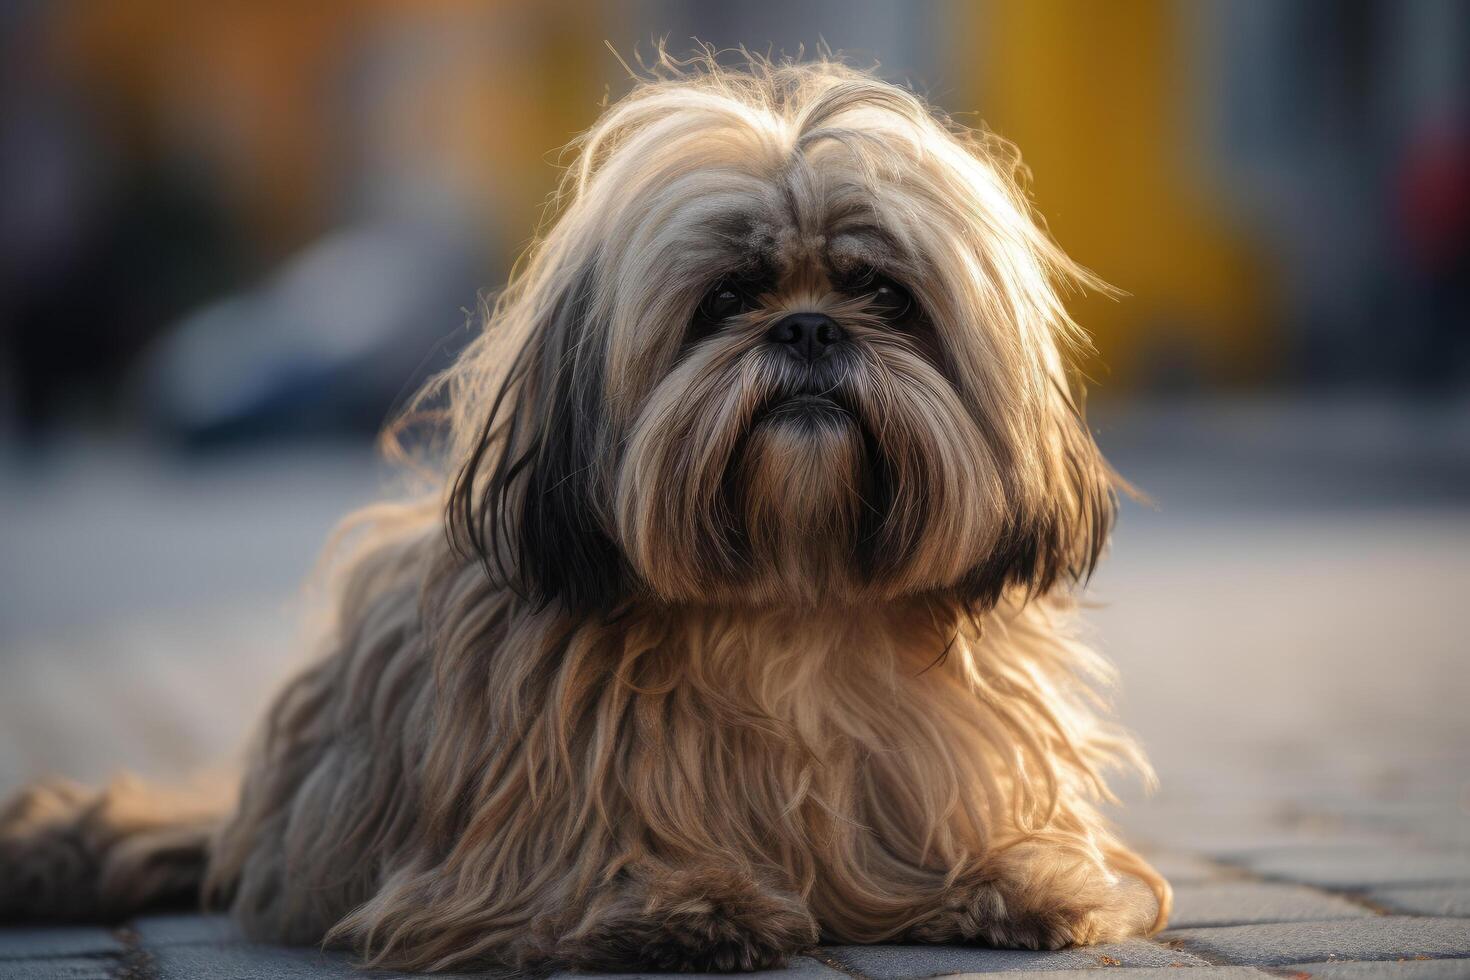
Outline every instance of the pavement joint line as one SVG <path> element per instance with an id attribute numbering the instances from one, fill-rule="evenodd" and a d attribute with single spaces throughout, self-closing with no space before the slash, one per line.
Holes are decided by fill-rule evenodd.
<path id="1" fill-rule="evenodd" d="M 1311 883 L 1301 881 L 1282 875 L 1266 874 L 1234 862 L 1228 858 L 1207 857 L 1203 859 L 1218 866 L 1232 870 L 1243 880 L 1254 881 L 1261 883 L 1286 884 L 1304 888 L 1326 896 L 1337 897 L 1355 904 L 1377 916 L 1388 916 L 1397 914 L 1390 909 L 1370 900 L 1363 889 L 1334 890 Z M 1432 887 L 1455 884 L 1455 882 L 1436 882 L 1426 886 L 1410 881 L 1404 885 L 1414 887 Z"/>
<path id="2" fill-rule="evenodd" d="M 1360 890 L 1328 891 L 1317 887 L 1317 891 L 1324 891 L 1328 894 L 1335 895 L 1347 901 L 1351 902 L 1380 916 L 1387 916 L 1400 914 L 1385 906 L 1370 899 L 1366 891 Z M 1444 917 L 1455 917 L 1453 916 L 1440 916 Z"/>
<path id="3" fill-rule="evenodd" d="M 141 937 L 128 923 L 112 930 L 112 934 L 124 947 L 122 953 L 116 957 L 117 969 L 114 974 L 114 980 L 156 980 L 157 974 L 152 955 L 141 944 Z"/>
<path id="4" fill-rule="evenodd" d="M 1238 966 L 1251 964 L 1239 964 L 1212 951 L 1198 948 L 1187 940 L 1182 939 L 1159 940 L 1155 939 L 1149 941 L 1168 950 L 1187 953 L 1204 960 L 1207 965 L 1214 966 Z"/>
<path id="5" fill-rule="evenodd" d="M 843 963 L 828 953 L 824 947 L 816 947 L 806 954 L 824 965 L 856 980 L 871 980 L 873 979 L 857 970 Z"/>
<path id="6" fill-rule="evenodd" d="M 1213 954 L 1198 951 L 1191 947 L 1185 940 L 1161 940 L 1156 937 L 1146 937 L 1142 941 L 1150 945 L 1173 952 L 1183 952 L 1196 956 L 1211 966 L 1234 966 L 1239 965 Z M 1152 969 L 1189 969 L 1176 963 L 1168 967 L 1152 967 Z"/>
<path id="7" fill-rule="evenodd" d="M 1336 890 L 1295 878 L 1285 874 L 1260 872 L 1237 864 L 1229 864 L 1239 872 L 1244 879 L 1263 883 L 1296 885 L 1329 895 L 1355 901 L 1379 915 L 1396 915 L 1393 911 L 1379 909 L 1371 903 L 1353 896 L 1363 894 L 1364 889 L 1356 884 L 1347 889 Z M 1423 878 L 1396 880 L 1391 883 L 1393 888 L 1444 888 L 1465 887 L 1470 881 L 1462 877 L 1445 878 Z"/>
<path id="8" fill-rule="evenodd" d="M 82 950 L 59 952 L 52 950 L 41 950 L 41 951 L 22 953 L 7 953 L 0 957 L 0 967 L 9 962 L 23 963 L 42 962 L 60 958 L 78 960 L 95 961 L 100 964 L 108 964 L 119 960 L 119 954 L 111 950 Z M 30 925 L 45 925 L 46 923 L 23 922 L 17 924 L 23 928 Z M 15 923 L 6 923 L 7 927 Z"/>
<path id="9" fill-rule="evenodd" d="M 1232 873 L 1232 880 L 1271 884 L 1287 884 L 1308 889 L 1323 895 L 1339 897 L 1352 901 L 1371 912 L 1376 916 L 1388 916 L 1389 912 L 1360 897 L 1328 889 L 1282 876 L 1266 875 L 1229 859 L 1211 855 L 1193 855 L 1208 863 Z M 1168 948 L 1179 949 L 1201 958 L 1211 965 L 1220 966 L 1254 966 L 1250 964 L 1241 964 L 1215 953 L 1201 949 L 1183 938 L 1164 942 Z M 1289 977 L 1300 976 L 1302 971 L 1281 974 Z M 1239 923 L 1240 926 L 1258 925 L 1263 923 Z M 1228 927 L 1220 923 L 1206 928 Z"/>

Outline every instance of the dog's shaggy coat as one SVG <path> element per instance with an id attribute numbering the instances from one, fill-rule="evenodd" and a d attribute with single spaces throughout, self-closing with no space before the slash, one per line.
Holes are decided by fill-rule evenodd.
<path id="1" fill-rule="evenodd" d="M 1079 339 L 1058 291 L 1094 282 L 1055 247 L 1032 216 L 1006 145 L 948 124 L 906 91 L 834 63 L 677 66 L 666 60 L 582 138 L 554 220 L 496 305 L 482 336 L 420 404 L 445 411 L 452 471 L 435 499 L 360 515 L 366 536 L 347 566 L 326 655 L 285 687 L 267 716 L 236 803 L 217 817 L 164 805 L 125 783 L 97 795 L 50 783 L 23 792 L 0 819 L 0 915 L 115 916 L 199 887 L 260 940 L 354 945 L 374 965 L 431 969 L 468 965 L 754 969 L 816 942 L 965 941 L 1044 948 L 1122 938 L 1163 924 L 1169 887 L 1113 835 L 1095 808 L 1109 764 L 1144 765 L 1132 742 L 1104 720 L 1095 691 L 1108 667 L 1068 632 L 1069 589 L 1095 565 L 1113 520 L 1114 486 L 1075 405 L 1064 356 Z M 820 325 L 805 349 L 792 346 L 793 313 Z"/>

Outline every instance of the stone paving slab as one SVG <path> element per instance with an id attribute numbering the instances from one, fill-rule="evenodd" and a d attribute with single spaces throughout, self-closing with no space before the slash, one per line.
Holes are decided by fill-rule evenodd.
<path id="1" fill-rule="evenodd" d="M 1246 966 L 1231 966 L 1193 965 L 1184 970 L 1162 967 L 1101 967 L 1107 980 L 1279 980 L 1279 978 L 1258 968 Z M 1015 976 L 1026 980 L 1077 980 L 1082 974 L 1075 970 L 1044 970 L 1035 972 L 1029 971 Z M 958 980 L 983 974 L 958 974 L 945 980 Z"/>
<path id="2" fill-rule="evenodd" d="M 1172 885 L 1190 884 L 1219 880 L 1223 878 L 1238 877 L 1238 870 L 1197 855 L 1178 851 L 1149 852 L 1144 855 L 1151 865 L 1162 874 Z"/>
<path id="3" fill-rule="evenodd" d="M 195 945 L 171 945 L 149 950 L 151 973 L 156 980 L 356 980 L 404 976 L 399 973 L 357 970 L 348 954 L 301 948 L 289 948 L 243 944 L 199 944 Z"/>
<path id="4" fill-rule="evenodd" d="M 466 980 L 496 977 L 494 973 L 440 973 L 424 975 L 354 968 L 350 954 L 312 949 L 291 949 L 242 943 L 175 943 L 150 952 L 151 975 L 161 980 L 195 980 L 199 978 L 223 978 L 230 980 L 294 980 L 301 977 L 317 980 L 362 980 L 428 976 L 436 980 Z M 784 980 L 842 980 L 843 974 L 808 956 L 793 957 L 785 969 L 740 975 L 756 978 L 780 976 Z M 612 974 L 562 972 L 551 976 L 563 980 L 667 980 L 669 974 L 626 973 Z M 678 975 L 685 980 L 728 980 L 729 974 L 691 974 Z"/>
<path id="5" fill-rule="evenodd" d="M 1338 962 L 1295 966 L 1287 976 L 1304 979 L 1308 977 L 1318 980 L 1465 980 L 1470 977 L 1470 959 L 1444 960 L 1357 962 Z"/>
<path id="6" fill-rule="evenodd" d="M 1386 888 L 1373 890 L 1366 895 L 1368 899 L 1384 908 L 1400 913 L 1416 915 L 1470 917 L 1470 882 L 1459 886 Z"/>
<path id="7" fill-rule="evenodd" d="M 1183 928 L 1359 918 L 1373 916 L 1373 911 L 1347 899 L 1304 886 L 1273 882 L 1227 881 L 1175 885 L 1175 908 L 1169 924 L 1175 928 Z"/>
<path id="8" fill-rule="evenodd" d="M 124 944 L 107 928 L 87 926 L 45 926 L 11 927 L 0 927 L 0 961 L 6 960 L 121 955 L 125 950 Z"/>
<path id="9" fill-rule="evenodd" d="M 1205 965 L 1206 961 L 1189 953 L 1144 941 L 1130 942 L 1048 952 L 957 946 L 898 945 L 826 947 L 821 953 L 846 971 L 876 980 L 897 980 L 967 973 L 981 974 L 1026 971 L 1063 971 L 1110 967 L 1160 967 Z"/>
<path id="10" fill-rule="evenodd" d="M 1402 825 L 1392 830 L 1376 830 L 1346 823 L 1340 818 L 1317 817 L 1301 823 L 1285 823 L 1279 812 L 1201 815 L 1196 807 L 1163 806 L 1156 809 L 1150 806 L 1137 816 L 1125 812 L 1122 827 L 1137 839 L 1153 841 L 1161 848 L 1210 863 L 1210 859 L 1233 859 L 1243 854 L 1271 851 L 1308 851 L 1318 848 L 1373 850 L 1412 848 L 1419 846 L 1420 836 L 1407 832 Z"/>
<path id="11" fill-rule="evenodd" d="M 1256 967 L 1215 967 L 1211 965 L 1190 965 L 1184 969 L 1169 967 L 1097 967 L 1106 980 L 1280 980 L 1280 977 Z M 1076 970 L 1041 970 L 1028 972 L 1010 975 L 1017 979 L 1034 980 L 1075 980 L 1089 974 Z M 995 974 L 959 973 L 944 980 L 960 980 L 966 977 L 995 976 Z"/>
<path id="12" fill-rule="evenodd" d="M 758 971 L 740 974 L 711 974 L 691 973 L 679 974 L 657 973 L 589 973 L 564 971 L 552 974 L 550 980 L 670 980 L 674 977 L 684 980 L 729 980 L 733 977 L 753 978 L 779 977 L 783 980 L 843 980 L 845 974 L 822 963 L 810 956 L 791 957 L 786 969 Z"/>
<path id="13" fill-rule="evenodd" d="M 0 980 L 114 980 L 118 975 L 119 962 L 109 957 L 66 957 L 41 959 L 0 961 Z"/>
<path id="14" fill-rule="evenodd" d="M 1470 957 L 1470 919 L 1385 916 L 1372 918 L 1336 921 L 1170 930 L 1160 936 L 1163 940 L 1211 959 L 1237 964 L 1269 966 L 1322 962 L 1337 958 L 1357 960 L 1393 960 L 1423 956 L 1434 958 Z"/>
<path id="15" fill-rule="evenodd" d="M 1438 851 L 1401 848 L 1370 848 L 1324 846 L 1311 848 L 1273 849 L 1235 855 L 1233 861 L 1253 873 L 1270 878 L 1285 879 L 1337 890 L 1366 890 L 1381 886 L 1470 882 L 1470 854 L 1458 851 Z"/>
<path id="16" fill-rule="evenodd" d="M 175 914 L 142 916 L 134 920 L 130 927 L 142 948 L 149 949 L 161 946 L 209 943 L 244 943 L 248 941 L 237 925 L 229 916 L 213 914 L 208 915 L 181 913 Z"/>

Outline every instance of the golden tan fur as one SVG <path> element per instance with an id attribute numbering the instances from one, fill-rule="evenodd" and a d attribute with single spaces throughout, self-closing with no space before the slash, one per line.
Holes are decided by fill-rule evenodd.
<path id="1" fill-rule="evenodd" d="M 183 851 L 208 864 L 205 892 L 261 940 L 350 944 L 377 965 L 433 970 L 462 965 L 757 969 L 817 941 L 969 941 L 1043 948 L 1121 938 L 1163 925 L 1169 887 L 1113 835 L 1095 809 L 1110 765 L 1145 767 L 1132 741 L 1102 718 L 1106 663 L 1072 637 L 1068 588 L 1096 562 L 1112 520 L 1113 483 L 1074 405 L 1064 361 L 1077 338 L 1057 290 L 1091 282 L 1038 228 L 1017 182 L 1009 148 L 941 121 L 909 93 L 836 64 L 753 64 L 740 72 L 665 60 L 582 139 L 553 224 L 517 272 L 479 340 L 418 405 L 447 415 L 449 473 L 437 498 L 364 514 L 362 544 L 346 566 L 327 654 L 284 689 L 266 720 L 239 795 L 211 841 Z M 178 886 L 180 860 L 132 861 L 126 889 L 112 869 L 130 836 L 76 845 L 75 826 L 109 798 L 38 787 L 0 816 L 0 914 L 121 915 Z M 793 360 L 768 332 L 791 313 L 824 314 L 843 337 L 824 359 Z M 699 327 L 710 289 L 725 280 L 752 283 L 740 312 Z M 912 294 L 901 314 L 876 304 L 878 276 Z M 54 856 L 75 845 L 85 870 L 61 869 Z M 78 876 L 109 884 L 61 898 Z"/>

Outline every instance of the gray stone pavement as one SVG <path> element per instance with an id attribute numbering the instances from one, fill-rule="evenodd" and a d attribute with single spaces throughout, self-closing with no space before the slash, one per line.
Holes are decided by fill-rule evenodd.
<path id="1" fill-rule="evenodd" d="M 969 973 L 1061 978 L 1100 968 L 1119 978 L 1325 977 L 1340 980 L 1470 980 L 1470 641 L 1464 637 L 1470 548 L 1470 425 L 1365 405 L 1334 414 L 1250 403 L 1105 418 L 1101 437 L 1121 471 L 1155 498 L 1155 508 L 1126 507 L 1111 555 L 1089 593 L 1093 637 L 1121 668 L 1120 714 L 1150 750 L 1162 787 L 1152 796 L 1126 784 L 1117 819 L 1176 885 L 1177 910 L 1169 930 L 1152 940 L 1052 953 L 900 946 L 820 948 L 794 960 L 784 974 L 879 980 Z M 293 593 L 325 532 L 344 507 L 372 497 L 383 473 L 362 451 L 308 447 L 181 466 L 112 447 L 87 447 L 36 473 L 0 472 L 0 792 L 43 771 L 96 781 L 119 767 L 170 778 L 226 759 L 283 671 L 295 660 Z M 249 945 L 221 918 L 148 916 L 119 929 L 0 927 L 0 978 L 358 977 L 344 955 Z"/>

